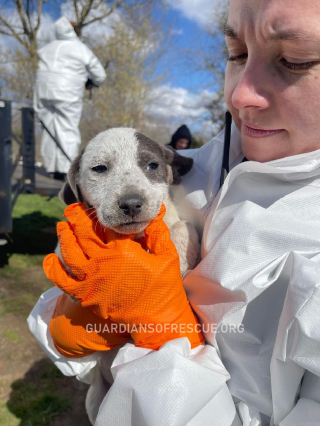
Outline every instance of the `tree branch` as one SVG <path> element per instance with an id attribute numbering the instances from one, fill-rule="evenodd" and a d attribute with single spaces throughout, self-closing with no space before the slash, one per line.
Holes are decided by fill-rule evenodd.
<path id="1" fill-rule="evenodd" d="M 36 34 L 40 26 L 41 19 L 41 15 L 43 3 L 42 0 L 38 0 L 37 15 L 37 23 L 34 29 L 34 30 Z"/>
<path id="2" fill-rule="evenodd" d="M 111 6 L 109 10 L 103 14 L 88 21 L 82 23 L 82 27 L 84 27 L 89 25 L 95 22 L 100 21 L 105 18 L 111 15 L 119 6 L 125 2 L 125 0 L 118 0 L 115 4 Z"/>
<path id="3" fill-rule="evenodd" d="M 14 0 L 22 24 L 24 32 L 28 37 L 30 33 L 28 26 L 27 25 L 27 24 L 23 9 L 23 0 Z"/>
<path id="4" fill-rule="evenodd" d="M 10 33 L 5 32 L 5 31 L 0 29 L 0 33 L 10 36 L 12 36 L 16 38 L 25 48 L 28 48 L 28 45 L 13 28 L 0 14 L 0 21 L 5 27 L 9 29 Z"/>
<path id="5" fill-rule="evenodd" d="M 29 30 L 29 36 L 30 46 L 32 43 L 36 38 L 36 32 L 34 28 L 33 27 L 32 18 L 31 13 L 32 15 L 32 9 L 30 15 L 30 5 L 32 1 L 33 0 L 25 0 L 26 2 L 26 13 L 28 22 Z"/>
<path id="6" fill-rule="evenodd" d="M 91 10 L 94 0 L 87 0 L 86 4 L 83 7 L 81 12 L 80 21 L 80 22 L 81 27 L 85 19 Z"/>
<path id="7" fill-rule="evenodd" d="M 11 33 L 7 32 L 4 30 L 0 28 L 0 34 L 1 34 L 12 37 L 14 35 Z"/>
<path id="8" fill-rule="evenodd" d="M 76 17 L 76 21 L 78 24 L 79 20 L 79 13 L 77 3 L 78 3 L 77 0 L 73 0 L 74 8 Z"/>

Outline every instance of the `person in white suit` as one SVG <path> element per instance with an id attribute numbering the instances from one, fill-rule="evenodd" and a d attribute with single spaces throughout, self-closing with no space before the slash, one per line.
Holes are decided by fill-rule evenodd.
<path id="1" fill-rule="evenodd" d="M 171 340 L 156 352 L 128 344 L 121 348 L 114 361 L 111 369 L 114 382 L 106 394 L 104 355 L 96 354 L 85 360 L 69 361 L 54 351 L 47 328 L 59 290 L 55 289 L 42 296 L 29 319 L 30 328 L 48 354 L 65 374 L 85 376 L 92 385 L 90 393 L 100 405 L 94 425 L 141 426 L 314 426 L 320 424 L 320 202 L 320 123 L 318 111 L 320 104 L 320 2 L 315 0 L 232 0 L 225 32 L 229 53 L 225 85 L 225 99 L 233 118 L 229 162 L 230 172 L 219 190 L 220 172 L 223 152 L 224 132 L 200 149 L 186 151 L 185 155 L 194 158 L 194 167 L 174 193 L 181 217 L 193 222 L 202 234 L 201 262 L 183 280 L 189 300 L 202 326 L 207 344 L 192 350 L 186 339 Z M 88 375 L 89 368 L 98 363 L 94 377 Z"/>
<path id="2" fill-rule="evenodd" d="M 81 117 L 82 107 L 82 100 L 85 84 L 89 76 L 95 86 L 100 86 L 106 78 L 106 74 L 104 68 L 98 59 L 93 53 L 77 36 L 73 26 L 64 15 L 55 24 L 56 39 L 42 48 L 38 52 L 39 61 L 34 94 L 34 108 L 39 118 L 58 142 L 69 158 L 69 160 L 52 138 L 46 129 L 43 129 L 41 143 L 41 152 L 46 170 L 62 178 L 68 171 L 72 160 L 77 156 L 81 140 L 78 126 Z"/>

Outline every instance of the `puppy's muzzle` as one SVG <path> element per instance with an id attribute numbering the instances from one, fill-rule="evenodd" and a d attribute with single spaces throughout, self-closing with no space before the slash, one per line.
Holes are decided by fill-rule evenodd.
<path id="1" fill-rule="evenodd" d="M 137 216 L 141 211 L 144 202 L 142 197 L 138 194 L 127 194 L 120 198 L 118 202 L 119 207 L 122 212 L 126 215 L 133 217 Z"/>

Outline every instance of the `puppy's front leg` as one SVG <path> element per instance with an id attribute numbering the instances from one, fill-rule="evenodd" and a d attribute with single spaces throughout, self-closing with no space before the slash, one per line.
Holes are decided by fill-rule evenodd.
<path id="1" fill-rule="evenodd" d="M 186 221 L 180 220 L 170 227 L 170 234 L 171 238 L 175 245 L 179 255 L 180 263 L 180 268 L 182 276 L 187 270 L 194 268 L 198 262 L 200 253 L 200 247 L 198 235 L 193 225 Z"/>

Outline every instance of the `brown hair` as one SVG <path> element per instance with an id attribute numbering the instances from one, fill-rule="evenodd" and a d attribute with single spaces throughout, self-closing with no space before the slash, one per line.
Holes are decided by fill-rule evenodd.
<path id="1" fill-rule="evenodd" d="M 73 21 L 69 21 L 72 26 L 76 32 L 77 24 L 77 23 Z"/>

